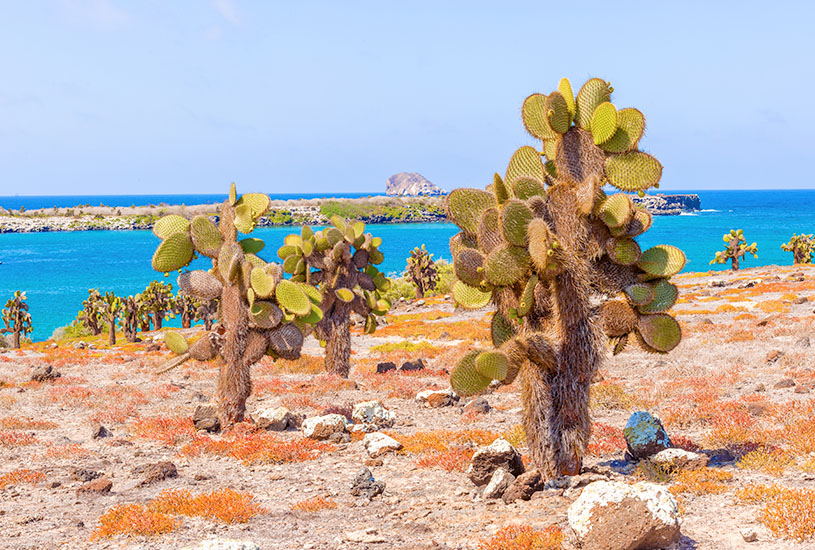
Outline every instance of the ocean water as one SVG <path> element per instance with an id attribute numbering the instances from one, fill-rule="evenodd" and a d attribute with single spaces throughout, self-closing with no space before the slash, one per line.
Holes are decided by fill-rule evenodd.
<path id="1" fill-rule="evenodd" d="M 120 295 L 139 293 L 152 280 L 163 276 L 150 268 L 150 260 L 159 240 L 149 231 L 93 231 L 87 232 L 0 234 L 0 305 L 17 289 L 26 290 L 34 325 L 33 339 L 40 340 L 48 338 L 55 328 L 69 323 L 79 310 L 89 288 L 111 290 Z M 742 228 L 749 243 L 758 242 L 758 259 L 748 256 L 743 267 L 766 265 L 790 265 L 793 256 L 779 248 L 794 233 L 815 233 L 815 190 L 783 190 L 779 191 L 699 191 L 703 210 L 692 214 L 676 216 L 656 216 L 651 230 L 638 239 L 643 249 L 660 243 L 673 244 L 683 249 L 688 257 L 687 271 L 727 270 L 723 265 L 709 266 L 709 260 L 724 246 L 722 235 L 730 229 Z M 388 273 L 399 273 L 405 268 L 405 258 L 413 247 L 424 243 L 436 258 L 450 258 L 448 240 L 458 231 L 453 224 L 424 224 L 369 225 L 367 230 L 383 239 L 382 250 L 386 259 L 379 268 Z M 259 228 L 253 235 L 265 240 L 268 247 L 259 254 L 268 261 L 276 259 L 276 251 L 285 236 L 297 228 Z M 191 268 L 207 268 L 211 265 L 207 259 L 198 259 Z M 171 275 L 167 280 L 175 285 L 175 276 Z M 90 203 L 106 202 L 98 197 Z"/>

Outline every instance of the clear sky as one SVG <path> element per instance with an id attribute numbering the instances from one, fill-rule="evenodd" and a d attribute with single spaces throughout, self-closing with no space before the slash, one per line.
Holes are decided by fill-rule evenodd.
<path id="1" fill-rule="evenodd" d="M 645 113 L 649 127 L 640 147 L 658 157 L 665 166 L 662 189 L 814 188 L 815 4 L 806 1 L 556 2 L 359 1 L 141 0 L 29 0 L 2 3 L 0 22 L 0 195 L 29 194 L 221 193 L 233 179 L 242 191 L 257 190 L 270 193 L 383 191 L 387 177 L 401 171 L 419 172 L 443 188 L 487 185 L 517 147 L 530 142 L 519 119 L 520 105 L 529 92 L 550 92 L 565 75 L 576 90 L 588 77 L 603 77 L 614 85 L 613 101 L 618 107 L 635 106 Z"/>

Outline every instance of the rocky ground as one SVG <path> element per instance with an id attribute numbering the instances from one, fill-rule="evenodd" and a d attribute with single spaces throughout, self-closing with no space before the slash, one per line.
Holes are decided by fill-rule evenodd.
<path id="1" fill-rule="evenodd" d="M 676 496 L 681 517 L 680 549 L 815 548 L 815 495 L 799 489 L 811 489 L 815 480 L 815 370 L 810 359 L 815 317 L 815 270 L 798 266 L 747 269 L 737 273 L 688 274 L 677 277 L 683 296 L 675 308 L 685 333 L 681 345 L 668 356 L 654 356 L 632 348 L 607 361 L 592 389 L 593 434 L 585 474 L 540 488 L 527 500 L 486 499 L 465 473 L 475 450 L 501 437 L 526 454 L 516 384 L 482 396 L 487 404 L 431 396 L 435 408 L 415 398 L 420 391 L 447 389 L 447 372 L 470 347 L 488 339 L 488 312 L 457 312 L 443 296 L 400 306 L 371 338 L 355 333 L 352 377 L 345 381 L 322 374 L 321 349 L 310 341 L 300 361 L 263 362 L 254 368 L 254 391 L 248 407 L 258 424 L 219 434 L 195 430 L 192 413 L 213 394 L 216 366 L 192 362 L 161 376 L 154 371 L 170 356 L 155 333 L 140 343 L 108 347 L 100 340 L 81 350 L 77 341 L 47 342 L 0 354 L 0 534 L 6 549 L 73 548 L 183 548 L 212 538 L 252 541 L 262 549 L 533 548 L 500 544 L 508 526 L 529 526 L 543 548 L 554 548 L 561 532 L 565 549 L 574 543 L 566 512 L 591 480 L 652 481 Z M 661 419 L 674 445 L 708 457 L 706 469 L 670 471 L 627 459 L 622 429 L 634 411 L 648 411 Z M 330 413 L 351 416 L 355 403 L 378 400 L 393 416 L 380 412 L 380 430 L 403 447 L 372 458 L 359 430 L 322 440 L 306 438 L 300 420 Z M 258 429 L 278 406 L 287 408 L 286 431 Z M 422 358 L 424 370 L 375 373 L 378 363 L 402 364 Z M 368 467 L 375 480 L 351 493 L 360 468 Z M 156 532 L 152 535 L 116 534 L 129 531 Z"/>

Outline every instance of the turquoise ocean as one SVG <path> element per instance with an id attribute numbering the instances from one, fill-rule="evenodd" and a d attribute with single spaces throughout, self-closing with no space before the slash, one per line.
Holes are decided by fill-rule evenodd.
<path id="1" fill-rule="evenodd" d="M 134 294 L 141 291 L 152 279 L 161 279 L 162 275 L 151 270 L 150 261 L 158 240 L 150 231 L 89 231 L 12 234 L 0 234 L 0 306 L 16 290 L 26 290 L 34 326 L 34 341 L 47 339 L 55 328 L 69 323 L 79 310 L 89 288 L 111 290 L 120 295 Z M 780 246 L 794 233 L 815 233 L 815 190 L 745 191 L 671 191 L 665 193 L 699 193 L 703 211 L 676 216 L 656 216 L 651 230 L 638 239 L 643 249 L 661 243 L 673 244 L 683 249 L 688 257 L 687 271 L 722 270 L 727 266 L 707 264 L 715 252 L 723 247 L 722 235 L 731 228 L 744 230 L 748 243 L 758 242 L 758 260 L 749 255 L 743 267 L 767 265 L 791 265 L 793 254 L 781 251 Z M 450 259 L 448 240 L 458 230 L 450 223 L 432 224 L 405 224 L 369 225 L 367 230 L 383 239 L 384 264 L 379 267 L 388 274 L 401 274 L 410 249 L 424 243 L 435 258 Z M 60 205 L 95 204 L 118 205 L 171 203 L 200 204 L 201 196 L 166 196 L 151 197 L 145 202 L 129 196 L 123 203 L 115 197 L 59 197 Z M 276 251 L 285 236 L 297 227 L 260 228 L 252 235 L 266 240 L 267 246 L 259 255 L 268 261 L 276 260 Z M 54 206 L 56 198 L 0 197 L 0 206 L 18 208 L 17 204 L 25 204 L 27 209 Z M 190 267 L 207 269 L 211 265 L 208 259 L 199 259 Z M 175 275 L 166 279 L 176 287 Z M 221 196 L 212 196 L 212 201 L 221 200 Z M 361 193 L 345 196 L 365 196 Z"/>

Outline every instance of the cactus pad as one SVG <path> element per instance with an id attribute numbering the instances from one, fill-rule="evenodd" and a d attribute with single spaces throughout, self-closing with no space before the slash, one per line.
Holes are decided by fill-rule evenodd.
<path id="1" fill-rule="evenodd" d="M 245 238 L 238 243 L 246 254 L 256 254 L 262 250 L 266 246 L 263 240 L 255 238 Z"/>
<path id="2" fill-rule="evenodd" d="M 678 291 L 677 287 L 665 279 L 661 279 L 652 284 L 654 298 L 638 308 L 640 312 L 648 314 L 665 312 L 674 305 L 678 297 Z"/>
<path id="3" fill-rule="evenodd" d="M 161 218 L 154 224 L 153 233 L 161 239 L 165 239 L 175 233 L 181 232 L 185 233 L 189 231 L 190 227 L 190 221 L 183 217 L 178 215 L 169 215 Z"/>
<path id="4" fill-rule="evenodd" d="M 575 98 L 570 82 L 567 78 L 562 78 L 559 82 L 558 87 L 558 91 L 563 97 L 566 102 L 569 111 L 572 119 L 574 118 L 576 107 Z"/>
<path id="5" fill-rule="evenodd" d="M 489 386 L 491 379 L 484 376 L 477 371 L 476 360 L 481 352 L 477 351 L 473 351 L 464 355 L 451 374 L 450 382 L 454 390 L 461 396 L 467 396 L 476 394 L 484 390 Z"/>
<path id="6" fill-rule="evenodd" d="M 602 202 L 597 210 L 597 216 L 610 228 L 615 228 L 622 227 L 628 224 L 634 214 L 634 205 L 629 195 L 618 193 L 608 197 Z"/>
<path id="7" fill-rule="evenodd" d="M 503 352 L 497 351 L 486 351 L 479 354 L 476 358 L 476 369 L 478 373 L 487 378 L 494 380 L 502 380 L 506 377 L 508 368 L 508 358 Z"/>
<path id="8" fill-rule="evenodd" d="M 632 265 L 638 262 L 641 255 L 641 251 L 639 246 L 633 239 L 627 238 L 613 238 L 606 241 L 606 251 L 613 262 L 622 265 Z"/>
<path id="9" fill-rule="evenodd" d="M 513 190 L 514 194 L 518 199 L 525 200 L 535 196 L 546 197 L 546 192 L 542 183 L 536 179 L 527 177 L 518 177 L 513 184 Z"/>
<path id="10" fill-rule="evenodd" d="M 522 177 L 531 178 L 543 182 L 545 178 L 545 173 L 543 163 L 539 152 L 531 146 L 523 146 L 516 151 L 512 156 L 507 167 L 505 181 L 506 185 L 513 185 L 516 180 Z"/>
<path id="11" fill-rule="evenodd" d="M 188 232 L 178 232 L 170 235 L 161 242 L 154 254 L 152 260 L 152 266 L 154 270 L 162 272 L 168 272 L 177 270 L 182 268 L 189 264 L 193 257 L 194 249 L 190 236 Z"/>
<path id="12" fill-rule="evenodd" d="M 167 331 L 165 334 L 165 343 L 170 350 L 177 355 L 181 355 L 185 353 L 190 349 L 187 341 L 184 336 L 177 332 L 173 331 Z"/>
<path id="13" fill-rule="evenodd" d="M 236 205 L 238 207 L 245 204 L 249 207 L 252 219 L 257 219 L 268 211 L 270 204 L 270 199 L 266 194 L 254 193 L 249 193 L 241 196 Z"/>
<path id="14" fill-rule="evenodd" d="M 497 348 L 502 346 L 506 342 L 513 338 L 515 334 L 514 328 L 511 322 L 504 317 L 500 312 L 496 312 L 493 316 L 491 322 L 491 337 L 493 346 Z"/>
<path id="15" fill-rule="evenodd" d="M 533 94 L 525 99 L 522 108 L 522 119 L 525 127 L 529 134 L 536 138 L 543 140 L 552 140 L 557 138 L 558 134 L 550 127 L 547 115 L 546 103 L 547 97 L 542 94 Z"/>
<path id="16" fill-rule="evenodd" d="M 215 225 L 207 216 L 199 215 L 192 219 L 190 232 L 193 244 L 199 252 L 211 258 L 217 258 L 219 250 L 222 245 L 223 241 L 222 237 L 218 229 Z"/>
<path id="17" fill-rule="evenodd" d="M 273 353 L 282 358 L 292 360 L 297 359 L 303 344 L 303 335 L 297 327 L 290 323 L 286 323 L 271 331 L 268 336 L 269 347 Z"/>
<path id="18" fill-rule="evenodd" d="M 501 210 L 501 225 L 504 237 L 506 241 L 517 246 L 525 246 L 527 241 L 527 228 L 533 217 L 532 212 L 523 201 L 516 199 L 511 199 L 504 204 Z"/>
<path id="19" fill-rule="evenodd" d="M 309 314 L 311 310 L 311 302 L 300 286 L 293 282 L 286 280 L 282 280 L 276 285 L 275 294 L 278 304 L 295 315 L 302 316 Z"/>
<path id="20" fill-rule="evenodd" d="M 484 211 L 497 205 L 495 198 L 492 194 L 485 191 L 476 189 L 461 188 L 455 190 L 448 195 L 446 201 L 446 206 L 448 217 L 463 230 L 473 236 L 477 233 L 478 223 Z"/>
<path id="21" fill-rule="evenodd" d="M 255 224 L 255 220 L 252 215 L 251 207 L 245 203 L 235 206 L 235 217 L 234 224 L 236 229 L 243 234 L 247 234 L 253 231 Z"/>
<path id="22" fill-rule="evenodd" d="M 184 293 L 190 296 L 194 296 L 203 300 L 210 300 L 220 297 L 223 287 L 219 279 L 214 275 L 206 271 L 198 270 L 181 273 L 178 278 L 178 285 Z"/>
<path id="23" fill-rule="evenodd" d="M 533 264 L 540 275 L 546 272 L 551 260 L 554 237 L 546 221 L 540 218 L 535 218 L 530 223 L 528 227 L 528 238 L 529 244 L 528 248 Z"/>
<path id="24" fill-rule="evenodd" d="M 609 84 L 604 80 L 597 78 L 592 78 L 585 83 L 578 92 L 576 100 L 575 124 L 580 127 L 587 130 L 591 129 L 591 121 L 595 110 L 600 104 L 610 101 L 610 96 L 611 90 Z"/>
<path id="25" fill-rule="evenodd" d="M 645 119 L 643 114 L 636 109 L 630 108 L 626 108 L 617 112 L 617 130 L 611 138 L 600 145 L 601 148 L 610 153 L 622 153 L 635 149 L 645 130 Z"/>
<path id="26" fill-rule="evenodd" d="M 356 296 L 352 290 L 345 288 L 339 288 L 334 291 L 337 298 L 343 302 L 348 303 L 352 302 Z"/>
<path id="27" fill-rule="evenodd" d="M 609 102 L 603 102 L 595 110 L 592 116 L 591 123 L 591 131 L 595 144 L 599 145 L 606 142 L 614 136 L 617 130 L 618 124 L 618 114 L 615 106 Z"/>
<path id="28" fill-rule="evenodd" d="M 484 257 L 478 250 L 466 248 L 459 252 L 454 261 L 454 268 L 456 277 L 468 285 L 475 287 L 479 286 L 483 280 L 483 269 Z"/>
<path id="29" fill-rule="evenodd" d="M 624 300 L 610 300 L 602 304 L 600 311 L 600 317 L 603 329 L 606 335 L 613 337 L 622 336 L 631 332 L 637 327 L 638 320 L 638 316 L 635 310 Z"/>
<path id="30" fill-rule="evenodd" d="M 497 208 L 490 208 L 484 212 L 478 224 L 477 243 L 479 248 L 484 252 L 488 253 L 504 243 L 502 232 L 500 226 L 500 216 Z"/>
<path id="31" fill-rule="evenodd" d="M 632 303 L 636 305 L 644 305 L 654 300 L 654 289 L 653 285 L 646 283 L 635 283 L 625 288 L 624 292 Z"/>
<path id="32" fill-rule="evenodd" d="M 659 183 L 662 173 L 662 166 L 656 158 L 645 153 L 635 151 L 618 155 L 612 155 L 605 161 L 605 172 L 610 184 L 624 191 L 643 191 Z"/>
<path id="33" fill-rule="evenodd" d="M 252 288 L 257 296 L 261 298 L 265 298 L 271 296 L 274 291 L 275 285 L 275 279 L 267 273 L 264 268 L 255 267 L 251 272 L 250 280 Z"/>
<path id="34" fill-rule="evenodd" d="M 191 358 L 200 361 L 207 361 L 215 358 L 217 354 L 216 350 L 213 346 L 211 341 L 207 334 L 205 334 L 189 347 L 189 353 Z"/>
<path id="35" fill-rule="evenodd" d="M 547 98 L 546 106 L 549 125 L 554 131 L 563 134 L 569 129 L 572 119 L 572 114 L 569 109 L 568 103 L 560 92 L 552 92 Z"/>
<path id="36" fill-rule="evenodd" d="M 524 288 L 524 290 L 520 298 L 518 307 L 517 308 L 517 313 L 519 317 L 525 317 L 530 311 L 534 304 L 534 297 L 535 287 L 538 282 L 538 278 L 535 274 L 531 275 Z"/>
<path id="37" fill-rule="evenodd" d="M 258 328 L 269 329 L 276 327 L 283 319 L 283 314 L 279 307 L 273 303 L 266 301 L 256 300 L 250 309 L 251 320 Z"/>
<path id="38" fill-rule="evenodd" d="M 686 261 L 685 254 L 679 249 L 670 245 L 658 245 L 643 252 L 637 265 L 650 276 L 657 278 L 667 278 L 679 272 L 684 268 Z"/>
<path id="39" fill-rule="evenodd" d="M 662 313 L 653 315 L 643 315 L 640 319 L 638 327 L 639 333 L 646 344 L 658 352 L 665 353 L 670 351 L 676 347 L 681 340 L 681 329 L 677 321 L 669 315 Z"/>
<path id="40" fill-rule="evenodd" d="M 466 309 L 479 309 L 485 307 L 489 302 L 493 293 L 483 291 L 478 288 L 470 286 L 461 281 L 456 281 L 452 287 L 452 294 L 454 299 L 457 304 Z"/>
<path id="41" fill-rule="evenodd" d="M 502 204 L 508 200 L 513 194 L 508 185 L 508 184 L 504 182 L 500 175 L 496 173 L 494 176 L 494 180 L 492 188 L 494 194 L 498 203 L 498 204 Z"/>
<path id="42" fill-rule="evenodd" d="M 497 286 L 508 286 L 517 282 L 525 274 L 529 267 L 530 261 L 530 257 L 526 249 L 520 247 L 504 245 L 493 250 L 487 257 L 485 261 L 484 270 L 485 277 L 488 282 Z"/>

